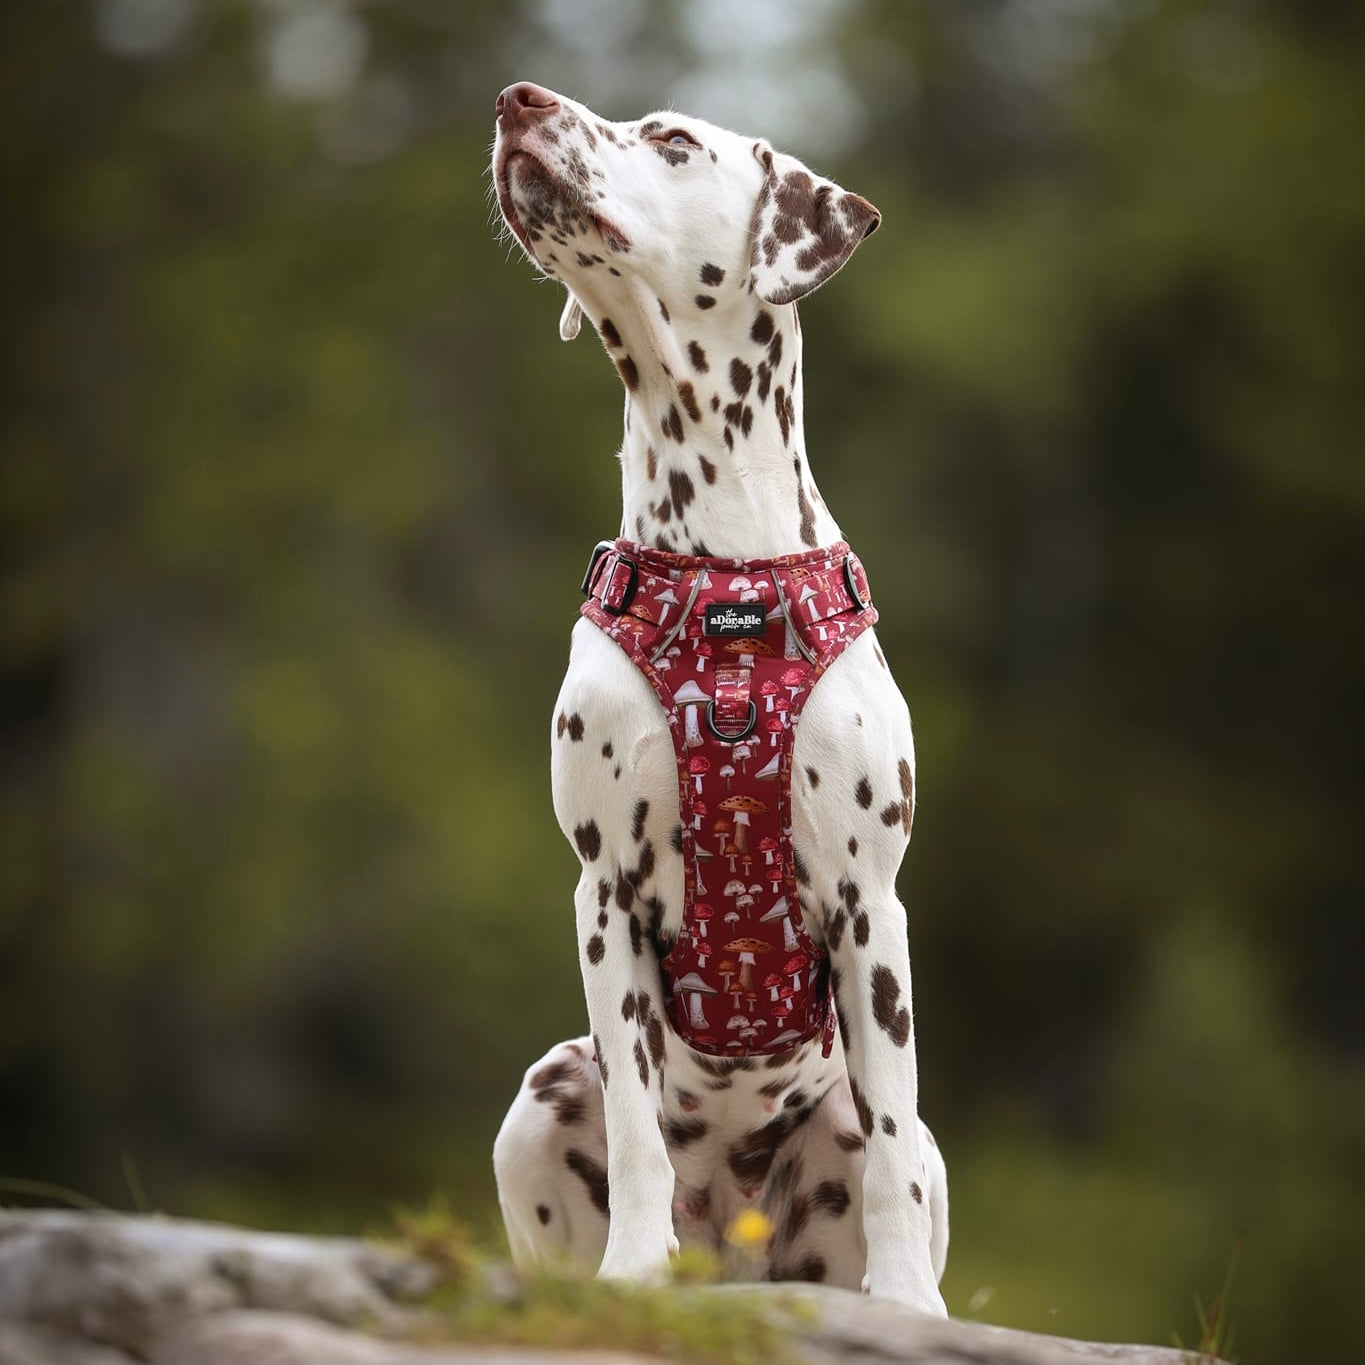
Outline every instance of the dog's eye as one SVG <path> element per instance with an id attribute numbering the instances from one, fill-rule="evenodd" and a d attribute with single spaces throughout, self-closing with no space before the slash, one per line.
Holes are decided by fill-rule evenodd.
<path id="1" fill-rule="evenodd" d="M 683 130 L 675 129 L 664 135 L 661 139 L 672 145 L 697 147 L 701 145 L 695 138 Z"/>

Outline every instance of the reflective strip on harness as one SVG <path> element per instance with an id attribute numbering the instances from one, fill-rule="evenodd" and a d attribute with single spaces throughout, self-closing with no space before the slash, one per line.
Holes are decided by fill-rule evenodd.
<path id="1" fill-rule="evenodd" d="M 846 545 L 763 561 L 684 557 L 622 541 L 600 545 L 585 577 L 583 613 L 617 642 L 651 684 L 667 715 L 677 760 L 685 894 L 681 933 L 661 964 L 669 1017 L 682 1039 L 698 1051 L 725 1057 L 779 1053 L 821 1034 L 827 1056 L 835 1027 L 826 954 L 809 936 L 803 924 L 791 837 L 791 772 L 795 732 L 808 695 L 835 657 L 877 619 L 861 564 Z"/>

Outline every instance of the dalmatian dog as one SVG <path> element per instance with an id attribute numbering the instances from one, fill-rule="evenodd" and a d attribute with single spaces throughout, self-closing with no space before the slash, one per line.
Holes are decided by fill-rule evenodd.
<path id="1" fill-rule="evenodd" d="M 809 697 L 793 741 L 791 842 L 806 933 L 828 957 L 838 1033 L 765 1055 L 717 1056 L 686 1045 L 669 1021 L 660 963 L 682 928 L 684 874 L 675 747 L 656 695 L 622 648 L 588 619 L 578 621 L 551 732 L 555 816 L 583 864 L 574 903 L 590 1035 L 558 1044 L 531 1067 L 494 1143 L 494 1167 L 510 1248 L 517 1265 L 576 1262 L 623 1280 L 661 1280 L 681 1244 L 711 1248 L 731 1278 L 823 1281 L 946 1315 L 938 1287 L 949 1243 L 946 1169 L 931 1133 L 918 1119 L 906 913 L 894 887 L 914 815 L 914 752 L 908 710 L 870 628 L 841 653 Z M 813 482 L 802 433 L 801 335 L 795 303 L 834 274 L 880 219 L 876 208 L 759 141 L 669 111 L 615 124 L 551 90 L 520 82 L 498 96 L 493 176 L 504 223 L 537 268 L 569 290 L 559 330 L 568 341 L 588 316 L 624 383 L 623 535 L 642 545 L 690 556 L 778 557 L 842 541 L 840 530 Z"/>

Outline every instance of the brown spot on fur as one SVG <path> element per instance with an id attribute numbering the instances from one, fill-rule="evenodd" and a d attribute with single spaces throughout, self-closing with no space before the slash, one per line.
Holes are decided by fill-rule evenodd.
<path id="1" fill-rule="evenodd" d="M 587 861 L 594 861 L 601 852 L 601 832 L 594 820 L 590 819 L 583 824 L 574 826 L 574 840 L 580 854 Z"/>
<path id="2" fill-rule="evenodd" d="M 661 316 L 665 323 L 669 323 L 671 320 L 669 310 L 665 302 L 661 297 L 656 299 Z"/>
<path id="3" fill-rule="evenodd" d="M 850 1206 L 851 1196 L 848 1188 L 844 1181 L 836 1179 L 824 1180 L 810 1193 L 809 1198 L 812 1208 L 820 1211 L 834 1218 L 842 1217 Z M 844 1135 L 838 1134 L 835 1139 L 837 1143 Z M 858 1138 L 858 1147 L 862 1146 L 862 1140 Z"/>
<path id="4" fill-rule="evenodd" d="M 700 468 L 704 481 L 709 485 L 714 485 L 717 474 L 716 466 L 704 456 L 699 457 Z"/>
<path id="5" fill-rule="evenodd" d="M 706 354 L 702 347 L 695 340 L 689 342 L 687 347 L 689 359 L 695 370 L 699 373 L 708 373 L 709 366 Z"/>
<path id="6" fill-rule="evenodd" d="M 565 1156 L 565 1165 L 583 1181 L 593 1205 L 604 1217 L 609 1215 L 609 1189 L 606 1169 L 578 1149 L 570 1149 Z"/>
<path id="7" fill-rule="evenodd" d="M 856 1080 L 850 1077 L 850 1086 L 853 1099 L 863 1133 L 867 1136 L 872 1136 L 874 1125 L 874 1117 L 872 1109 L 863 1095 Z"/>
<path id="8" fill-rule="evenodd" d="M 712 287 L 719 286 L 725 280 L 725 271 L 713 263 L 707 263 L 702 266 L 700 273 L 700 279 L 703 284 Z"/>
<path id="9" fill-rule="evenodd" d="M 629 391 L 633 392 L 638 389 L 639 381 L 638 367 L 631 356 L 627 355 L 616 360 L 616 366 L 624 384 Z"/>
<path id="10" fill-rule="evenodd" d="M 716 300 L 713 296 L 699 294 L 695 298 L 695 302 L 698 308 L 702 310 L 708 310 L 715 306 Z"/>
<path id="11" fill-rule="evenodd" d="M 695 489 L 689 474 L 676 469 L 669 472 L 669 483 L 674 505 L 680 517 L 685 508 L 695 499 Z"/>
<path id="12" fill-rule="evenodd" d="M 603 318 L 599 330 L 603 340 L 607 346 L 613 349 L 621 348 L 622 341 L 619 333 L 613 322 L 608 318 Z"/>
<path id="13" fill-rule="evenodd" d="M 744 362 L 737 357 L 731 360 L 729 374 L 731 385 L 736 395 L 742 398 L 747 394 L 751 386 L 753 377 L 753 370 Z"/>
<path id="14" fill-rule="evenodd" d="M 847 925 L 847 915 L 843 909 L 839 909 L 832 914 L 827 914 L 825 928 L 826 936 L 829 948 L 833 951 L 838 951 Z"/>
<path id="15" fill-rule="evenodd" d="M 911 1028 L 909 1010 L 900 1004 L 901 988 L 893 970 L 884 964 L 878 964 L 873 970 L 871 981 L 873 1012 L 877 1023 L 888 1035 L 896 1046 L 902 1048 L 907 1045 Z"/>
<path id="16" fill-rule="evenodd" d="M 657 476 L 658 468 L 658 457 L 654 448 L 651 444 L 647 449 L 646 456 L 646 468 L 647 478 L 652 481 Z"/>
<path id="17" fill-rule="evenodd" d="M 596 965 L 601 962 L 605 954 L 605 944 L 601 935 L 596 933 L 589 938 L 586 947 L 586 955 L 591 965 Z"/>
<path id="18" fill-rule="evenodd" d="M 855 788 L 855 798 L 859 806 L 865 809 L 869 808 L 873 799 L 873 792 L 868 780 L 865 776 L 860 779 Z"/>
<path id="19" fill-rule="evenodd" d="M 894 1137 L 897 1133 L 897 1125 L 893 1116 L 889 1114 L 883 1114 L 881 1121 L 882 1131 L 888 1136 Z"/>
<path id="20" fill-rule="evenodd" d="M 693 386 L 690 381 L 681 381 L 678 385 L 678 392 L 688 416 L 695 422 L 699 422 L 701 418 L 701 412 Z"/>
<path id="21" fill-rule="evenodd" d="M 664 1131 L 667 1141 L 675 1147 L 684 1148 L 702 1138 L 709 1130 L 709 1125 L 705 1120 L 698 1118 L 683 1119 L 675 1118 L 666 1122 Z"/>
<path id="22" fill-rule="evenodd" d="M 675 404 L 670 404 L 662 423 L 663 432 L 677 442 L 682 443 L 684 439 L 681 417 Z"/>
<path id="23" fill-rule="evenodd" d="M 642 1085 L 647 1089 L 649 1082 L 649 1067 L 642 1042 L 637 1038 L 634 1045 L 633 1054 Z"/>
<path id="24" fill-rule="evenodd" d="M 550 1208 L 543 1204 L 536 1204 L 536 1214 L 540 1222 L 543 1226 L 549 1224 L 552 1216 Z"/>
<path id="25" fill-rule="evenodd" d="M 631 835 L 634 842 L 639 842 L 642 837 L 649 809 L 649 800 L 641 799 L 635 803 L 632 815 Z"/>
<path id="26" fill-rule="evenodd" d="M 923 1204 L 923 1193 L 918 1183 L 912 1181 L 910 1187 L 910 1193 L 913 1200 L 916 1204 Z"/>
<path id="27" fill-rule="evenodd" d="M 750 335 L 753 341 L 762 345 L 768 343 L 774 333 L 774 321 L 772 315 L 766 311 L 760 311 L 752 325 Z"/>

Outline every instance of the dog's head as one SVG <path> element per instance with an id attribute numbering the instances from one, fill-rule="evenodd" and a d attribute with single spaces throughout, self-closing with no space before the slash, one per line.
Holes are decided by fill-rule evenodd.
<path id="1" fill-rule="evenodd" d="M 813 174 L 796 159 L 773 150 L 766 142 L 738 135 L 697 119 L 663 111 L 631 123 L 609 123 L 570 99 L 523 82 L 505 89 L 498 99 L 493 170 L 499 205 L 509 229 L 544 273 L 564 281 L 571 294 L 560 329 L 566 338 L 577 330 L 576 298 L 600 303 L 605 313 L 616 290 L 642 286 L 652 292 L 662 312 L 717 309 L 738 292 L 778 305 L 796 302 L 832 276 L 881 219 L 869 201 Z"/>

